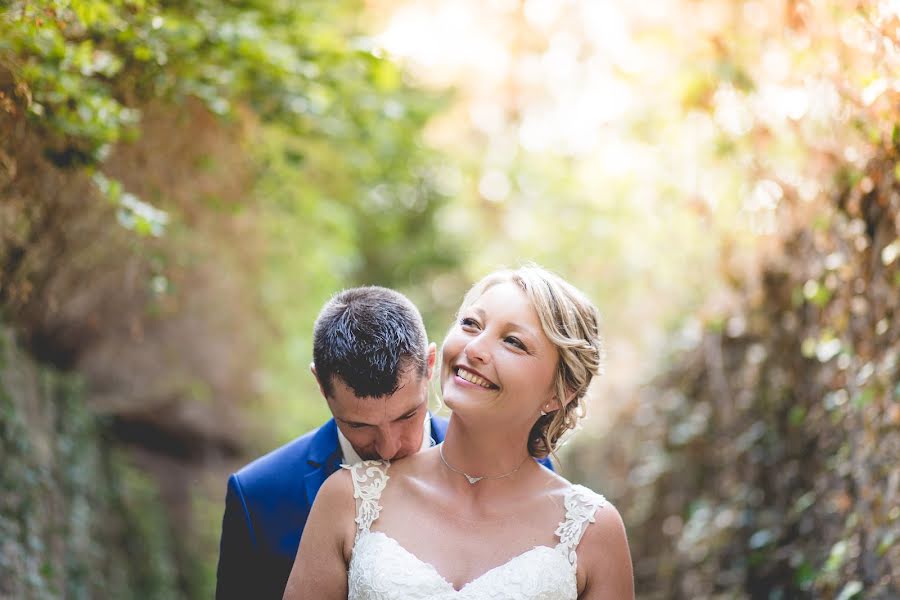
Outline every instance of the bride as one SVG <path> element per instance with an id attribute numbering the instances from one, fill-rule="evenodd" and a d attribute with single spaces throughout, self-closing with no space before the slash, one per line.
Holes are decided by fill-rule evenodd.
<path id="1" fill-rule="evenodd" d="M 443 343 L 440 378 L 443 400 L 453 410 L 444 443 L 394 463 L 366 461 L 337 472 L 322 487 L 313 506 L 285 592 L 285 599 L 415 600 L 426 599 L 590 600 L 634 598 L 632 566 L 623 523 L 617 510 L 601 496 L 561 477 L 533 461 L 554 451 L 561 435 L 576 424 L 588 384 L 599 369 L 601 354 L 597 309 L 574 287 L 540 267 L 530 266 L 513 271 L 496 271 L 480 281 L 465 295 L 458 317 Z"/>

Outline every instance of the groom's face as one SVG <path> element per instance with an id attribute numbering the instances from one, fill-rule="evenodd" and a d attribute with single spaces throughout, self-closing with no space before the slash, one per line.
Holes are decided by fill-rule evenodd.
<path id="1" fill-rule="evenodd" d="M 416 452 L 422 447 L 424 421 L 427 415 L 427 397 L 429 376 L 421 377 L 411 369 L 401 380 L 401 385 L 393 394 L 376 398 L 356 396 L 351 389 L 338 378 L 334 378 L 333 393 L 327 400 L 339 428 L 363 460 L 383 459 L 387 460 L 398 459 Z"/>

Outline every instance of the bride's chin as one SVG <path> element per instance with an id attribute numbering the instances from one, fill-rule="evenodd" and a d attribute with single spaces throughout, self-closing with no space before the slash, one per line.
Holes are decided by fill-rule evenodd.
<path id="1" fill-rule="evenodd" d="M 455 381 L 450 381 L 443 386 L 442 391 L 442 403 L 453 411 L 471 409 L 481 410 L 486 406 L 493 405 L 496 399 L 495 393 L 489 390 L 478 389 L 473 385 L 465 383 L 459 383 Z"/>
<path id="2" fill-rule="evenodd" d="M 450 410 L 458 415 L 482 413 L 486 405 L 484 399 L 473 398 L 462 395 L 451 394 L 444 397 L 442 401 Z"/>
<path id="3" fill-rule="evenodd" d="M 452 411 L 456 409 L 460 405 L 455 399 L 447 398 L 446 396 L 442 399 L 442 403 Z"/>
<path id="4" fill-rule="evenodd" d="M 466 398 L 460 397 L 456 394 L 449 394 L 443 398 L 443 404 L 449 408 L 452 411 L 456 412 L 461 411 L 465 411 L 467 407 L 471 407 L 472 401 Z"/>

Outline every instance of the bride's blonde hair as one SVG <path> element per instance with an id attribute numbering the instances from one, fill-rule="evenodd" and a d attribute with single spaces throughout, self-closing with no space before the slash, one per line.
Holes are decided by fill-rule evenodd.
<path id="1" fill-rule="evenodd" d="M 460 313 L 473 303 L 490 288 L 500 283 L 512 282 L 521 288 L 537 312 L 544 333 L 558 351 L 559 357 L 554 383 L 555 391 L 562 408 L 539 417 L 529 433 L 528 452 L 536 458 L 543 458 L 556 450 L 564 434 L 574 428 L 585 412 L 583 398 L 593 377 L 601 373 L 604 350 L 599 330 L 600 316 L 598 310 L 584 294 L 555 274 L 532 263 L 516 269 L 503 269 L 485 276 L 467 292 L 460 307 Z"/>

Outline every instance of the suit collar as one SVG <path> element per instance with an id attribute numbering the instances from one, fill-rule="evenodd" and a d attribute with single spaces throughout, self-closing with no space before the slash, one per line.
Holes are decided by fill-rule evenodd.
<path id="1" fill-rule="evenodd" d="M 431 419 L 431 438 L 434 444 L 442 443 L 445 437 L 448 422 L 445 419 L 436 417 L 429 412 Z"/>
<path id="2" fill-rule="evenodd" d="M 326 478 L 338 469 L 341 458 L 340 448 L 338 443 L 336 423 L 333 418 L 319 428 L 312 440 L 307 464 L 312 469 L 305 475 L 304 480 L 308 503 L 311 506 L 319 490 Z"/>
<path id="3" fill-rule="evenodd" d="M 339 458 L 340 452 L 338 441 L 336 421 L 332 418 L 320 427 L 314 436 L 310 446 L 309 458 L 310 466 L 314 468 L 318 468 L 333 459 L 333 454 L 337 453 Z"/>

